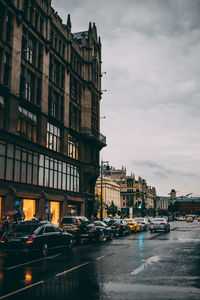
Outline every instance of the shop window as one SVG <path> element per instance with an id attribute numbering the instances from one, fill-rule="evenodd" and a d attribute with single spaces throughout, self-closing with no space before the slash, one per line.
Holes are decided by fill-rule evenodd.
<path id="1" fill-rule="evenodd" d="M 49 123 L 47 123 L 47 142 L 46 144 L 47 148 L 48 148 L 55 151 L 60 152 L 60 129 L 54 125 Z"/>
<path id="2" fill-rule="evenodd" d="M 71 216 L 75 216 L 80 215 L 80 205 L 75 205 L 77 204 L 73 205 L 74 204 L 68 204 L 68 215 Z"/>
<path id="3" fill-rule="evenodd" d="M 20 106 L 19 105 L 19 109 L 18 128 L 18 134 L 24 137 L 33 142 L 36 142 L 37 140 L 37 116 L 29 111 L 28 111 Z"/>
<path id="4" fill-rule="evenodd" d="M 51 201 L 50 204 L 51 221 L 51 223 L 56 224 L 54 225 L 59 225 L 60 211 L 60 204 L 59 202 L 55 202 Z"/>
<path id="5" fill-rule="evenodd" d="M 30 220 L 32 219 L 35 213 L 35 200 L 25 199 L 23 199 L 23 209 L 24 219 L 25 221 Z"/>

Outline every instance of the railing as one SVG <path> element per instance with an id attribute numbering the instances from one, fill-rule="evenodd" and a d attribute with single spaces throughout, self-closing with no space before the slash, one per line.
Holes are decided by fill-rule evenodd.
<path id="1" fill-rule="evenodd" d="M 81 133 L 82 131 L 82 134 L 89 136 L 94 137 L 98 139 L 102 142 L 106 144 L 106 137 L 104 135 L 97 131 L 86 127 L 83 127 Z"/>

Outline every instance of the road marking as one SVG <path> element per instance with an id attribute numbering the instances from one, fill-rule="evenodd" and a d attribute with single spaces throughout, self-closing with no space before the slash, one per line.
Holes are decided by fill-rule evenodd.
<path id="1" fill-rule="evenodd" d="M 37 282 L 33 284 L 28 286 L 15 291 L 5 295 L 1 296 L 0 295 L 0 299 L 3 299 L 18 293 L 30 288 L 40 284 L 44 283 L 44 281 L 40 281 L 38 282 Z"/>
<path id="2" fill-rule="evenodd" d="M 144 263 L 139 267 L 135 269 L 135 270 L 131 272 L 131 275 L 136 275 L 143 271 L 146 267 L 154 262 L 156 262 L 160 261 L 160 257 L 158 256 L 154 256 L 149 258 L 144 262 L 146 263 Z"/>
<path id="3" fill-rule="evenodd" d="M 57 255 L 50 256 L 43 258 L 42 258 L 35 260 L 29 261 L 25 263 L 21 264 L 6 268 L 6 270 L 11 270 L 25 265 L 34 263 L 35 262 L 41 261 L 43 260 L 52 259 L 61 255 L 62 254 L 55 254 Z"/>
<path id="4" fill-rule="evenodd" d="M 56 276 L 58 277 L 65 274 L 77 269 L 81 268 L 82 267 L 91 263 L 93 262 L 91 260 L 90 262 L 86 262 L 82 264 L 72 268 L 64 271 L 60 273 L 59 272 Z"/>
<path id="5" fill-rule="evenodd" d="M 110 253 L 106 255 L 96 258 L 95 260 L 89 261 L 77 266 L 70 269 L 69 269 L 57 274 L 56 276 L 58 277 L 59 276 L 65 275 L 67 273 L 71 272 L 84 266 L 92 263 L 96 261 L 100 260 L 104 258 L 115 254 L 117 252 L 113 252 L 111 253 Z"/>

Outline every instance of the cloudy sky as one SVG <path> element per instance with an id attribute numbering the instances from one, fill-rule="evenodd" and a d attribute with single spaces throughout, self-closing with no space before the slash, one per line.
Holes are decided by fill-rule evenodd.
<path id="1" fill-rule="evenodd" d="M 103 96 L 101 102 L 101 116 L 107 116 L 101 120 L 101 131 L 107 138 L 107 146 L 101 153 L 102 160 L 108 160 L 112 166 L 119 168 L 126 165 L 127 175 L 134 173 L 136 177 L 140 176 L 147 180 L 148 185 L 155 186 L 158 195 L 167 195 L 172 188 L 179 191 L 178 195 L 184 195 L 191 192 L 200 195 L 200 44 L 200 0 L 53 0 L 52 5 L 65 23 L 70 12 L 72 24 L 72 32 L 87 30 L 89 22 L 95 22 L 102 44 L 102 71 L 107 72 L 103 77 L 102 88 L 108 90 Z"/>

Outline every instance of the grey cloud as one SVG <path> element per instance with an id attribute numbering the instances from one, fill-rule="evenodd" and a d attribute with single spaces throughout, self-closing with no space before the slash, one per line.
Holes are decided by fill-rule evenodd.
<path id="1" fill-rule="evenodd" d="M 174 176 L 177 175 L 187 177 L 196 177 L 197 175 L 197 174 L 189 172 L 182 171 L 178 169 L 173 169 L 157 163 L 158 162 L 150 161 L 132 161 L 132 165 L 136 165 L 142 167 L 144 167 L 152 170 L 150 171 L 156 175 L 158 175 L 164 177 L 168 177 L 174 175 Z"/>

